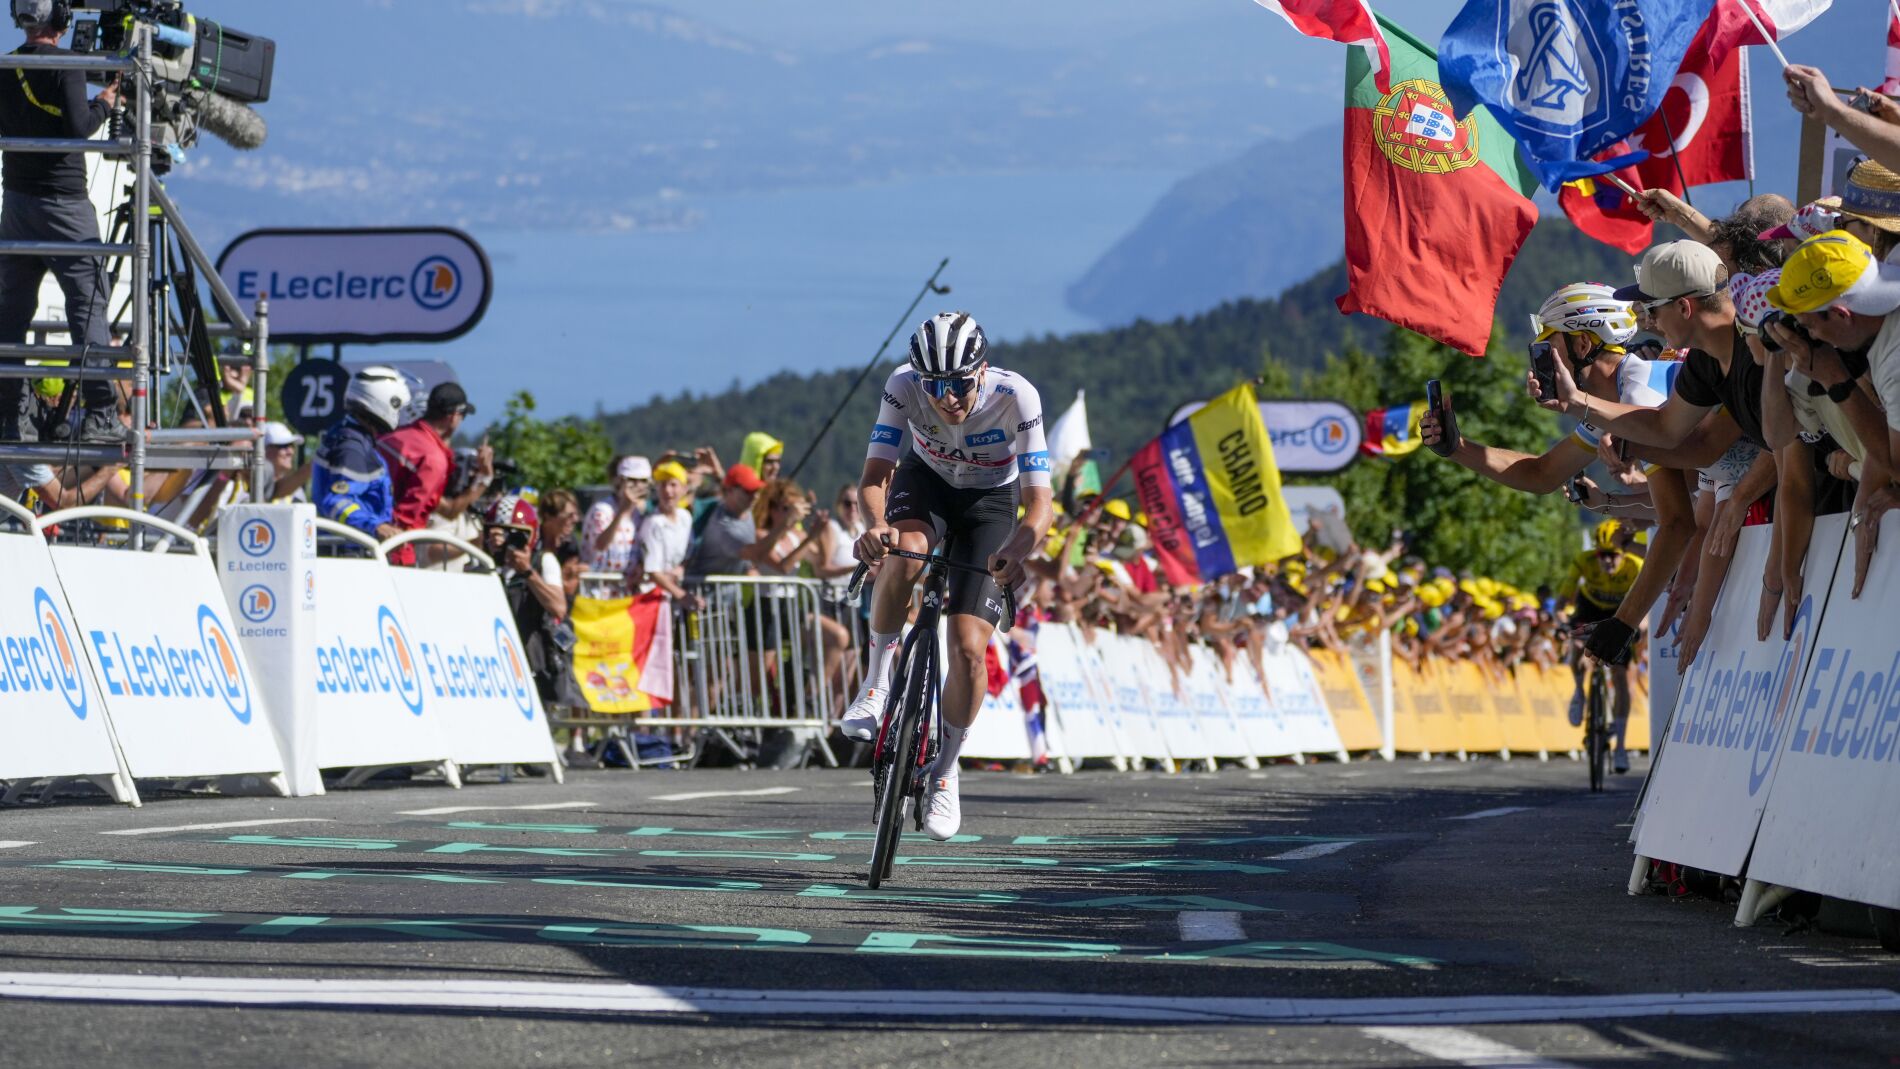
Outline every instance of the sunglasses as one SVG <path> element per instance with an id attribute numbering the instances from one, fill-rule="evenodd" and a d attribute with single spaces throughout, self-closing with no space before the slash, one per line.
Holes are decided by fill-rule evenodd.
<path id="1" fill-rule="evenodd" d="M 936 379 L 925 378 L 920 380 L 924 390 L 929 396 L 940 399 L 947 394 L 961 397 L 975 388 L 977 381 L 975 376 L 964 377 Z"/>

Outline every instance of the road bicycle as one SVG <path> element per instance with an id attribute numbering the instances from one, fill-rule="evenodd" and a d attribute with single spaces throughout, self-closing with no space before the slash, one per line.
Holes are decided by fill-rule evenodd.
<path id="1" fill-rule="evenodd" d="M 1586 685 L 1586 712 L 1584 746 L 1592 792 L 1602 792 L 1610 753 L 1611 741 L 1608 714 L 1610 683 L 1608 668 L 1603 662 L 1591 659 Z"/>
<path id="2" fill-rule="evenodd" d="M 901 649 L 876 740 L 871 764 L 874 794 L 875 834 L 867 884 L 873 890 L 890 876 L 900 839 L 906 801 L 917 830 L 922 831 L 928 773 L 939 755 L 941 728 L 937 634 L 947 593 L 949 571 L 953 569 L 988 578 L 986 569 L 949 560 L 937 552 L 924 554 L 890 548 L 886 556 L 920 561 L 927 565 L 920 579 L 922 605 Z M 858 601 L 869 566 L 860 562 L 847 587 L 847 602 Z M 1006 634 L 1016 613 L 1013 593 L 1003 589 L 1004 611 L 1000 626 Z"/>

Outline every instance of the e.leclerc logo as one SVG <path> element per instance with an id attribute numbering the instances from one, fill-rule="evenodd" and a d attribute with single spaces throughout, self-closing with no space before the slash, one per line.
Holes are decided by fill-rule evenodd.
<path id="1" fill-rule="evenodd" d="M 390 609 L 385 605 L 379 611 L 377 629 L 383 651 L 393 669 L 394 690 L 414 715 L 421 715 L 423 708 L 423 685 L 416 659 L 401 626 Z"/>
<path id="2" fill-rule="evenodd" d="M 1315 449 L 1321 454 L 1330 456 L 1338 453 L 1346 447 L 1348 440 L 1348 431 L 1343 421 L 1333 416 L 1324 416 L 1314 425 L 1311 432 Z"/>
<path id="3" fill-rule="evenodd" d="M 528 677 L 525 660 L 518 647 L 506 622 L 497 617 L 494 624 L 494 634 L 497 658 L 505 668 L 508 674 L 504 681 L 506 688 L 525 718 L 533 720 L 534 710 L 532 684 Z"/>
<path id="4" fill-rule="evenodd" d="M 1794 706 L 1813 631 L 1813 596 L 1807 596 L 1797 611 L 1792 635 L 1768 664 L 1744 651 L 1724 665 L 1711 656 L 1698 659 L 1683 680 L 1670 742 L 1692 747 L 1727 751 L 1748 757 L 1748 793 L 1752 798 L 1768 782 L 1787 731 L 1793 722 Z"/>
<path id="5" fill-rule="evenodd" d="M 446 257 L 435 255 L 423 259 L 413 271 L 409 288 L 412 298 L 422 308 L 433 311 L 442 309 L 453 303 L 459 294 L 461 286 L 461 274 L 455 263 Z"/>
<path id="6" fill-rule="evenodd" d="M 276 541 L 276 534 L 271 524 L 261 519 L 251 519 L 241 525 L 238 532 L 238 542 L 241 549 L 247 556 L 256 557 L 263 556 L 272 549 Z"/>
<path id="7" fill-rule="evenodd" d="M 377 608 L 374 640 L 368 645 L 353 644 L 340 635 L 320 643 L 317 650 L 318 675 L 316 688 L 319 694 L 394 694 L 412 714 L 420 716 L 424 707 L 423 680 L 419 661 L 392 609 L 384 605 Z M 359 631 L 356 642 L 362 642 Z"/>
<path id="8" fill-rule="evenodd" d="M 265 623 L 273 617 L 277 606 L 277 600 L 274 594 L 265 586 L 254 584 L 244 589 L 240 594 L 238 600 L 238 607 L 241 614 L 245 619 L 253 623 Z"/>
<path id="9" fill-rule="evenodd" d="M 209 678 L 213 689 L 240 723 L 249 724 L 253 711 L 249 684 L 238 657 L 235 643 L 227 628 L 209 605 L 201 605 L 198 611 L 198 626 L 201 651 L 209 669 Z"/>
<path id="10" fill-rule="evenodd" d="M 84 720 L 88 712 L 88 697 L 78 657 L 75 635 L 59 605 L 44 588 L 34 588 L 33 629 L 26 634 L 0 636 L 0 694 L 26 694 L 38 691 L 58 693 L 77 719 Z"/>

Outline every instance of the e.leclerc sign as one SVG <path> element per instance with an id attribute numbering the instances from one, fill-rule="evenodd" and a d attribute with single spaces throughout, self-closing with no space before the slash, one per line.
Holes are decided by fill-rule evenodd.
<path id="1" fill-rule="evenodd" d="M 490 300 L 492 275 L 486 254 L 471 236 L 452 228 L 263 229 L 247 232 L 228 245 L 218 260 L 218 275 L 246 308 L 260 296 L 269 299 L 271 340 L 289 343 L 443 341 L 463 335 L 479 322 Z"/>

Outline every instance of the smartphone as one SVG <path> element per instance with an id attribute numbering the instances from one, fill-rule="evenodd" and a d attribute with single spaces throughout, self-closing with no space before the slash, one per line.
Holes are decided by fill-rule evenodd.
<path id="1" fill-rule="evenodd" d="M 1581 476 L 1571 478 L 1565 485 L 1564 492 L 1569 502 L 1573 504 L 1581 504 L 1585 496 L 1581 483 Z"/>
<path id="2" fill-rule="evenodd" d="M 1436 379 L 1432 379 L 1425 382 L 1427 407 L 1437 418 L 1440 429 L 1440 439 L 1436 444 L 1429 446 L 1433 452 L 1442 457 L 1450 457 L 1456 448 L 1457 435 L 1454 423 L 1444 403 L 1441 381 Z"/>
<path id="3" fill-rule="evenodd" d="M 1849 101 L 1849 107 L 1867 113 L 1872 113 L 1874 105 L 1871 95 L 1863 90 L 1855 94 Z"/>
<path id="4" fill-rule="evenodd" d="M 1085 453 L 1089 459 L 1096 463 L 1098 467 L 1105 468 L 1109 462 L 1111 451 L 1107 448 L 1092 448 Z"/>
<path id="5" fill-rule="evenodd" d="M 1556 399 L 1556 372 L 1554 348 L 1550 342 L 1535 342 L 1530 345 L 1530 360 L 1532 370 L 1538 383 L 1540 401 L 1548 401 Z"/>

